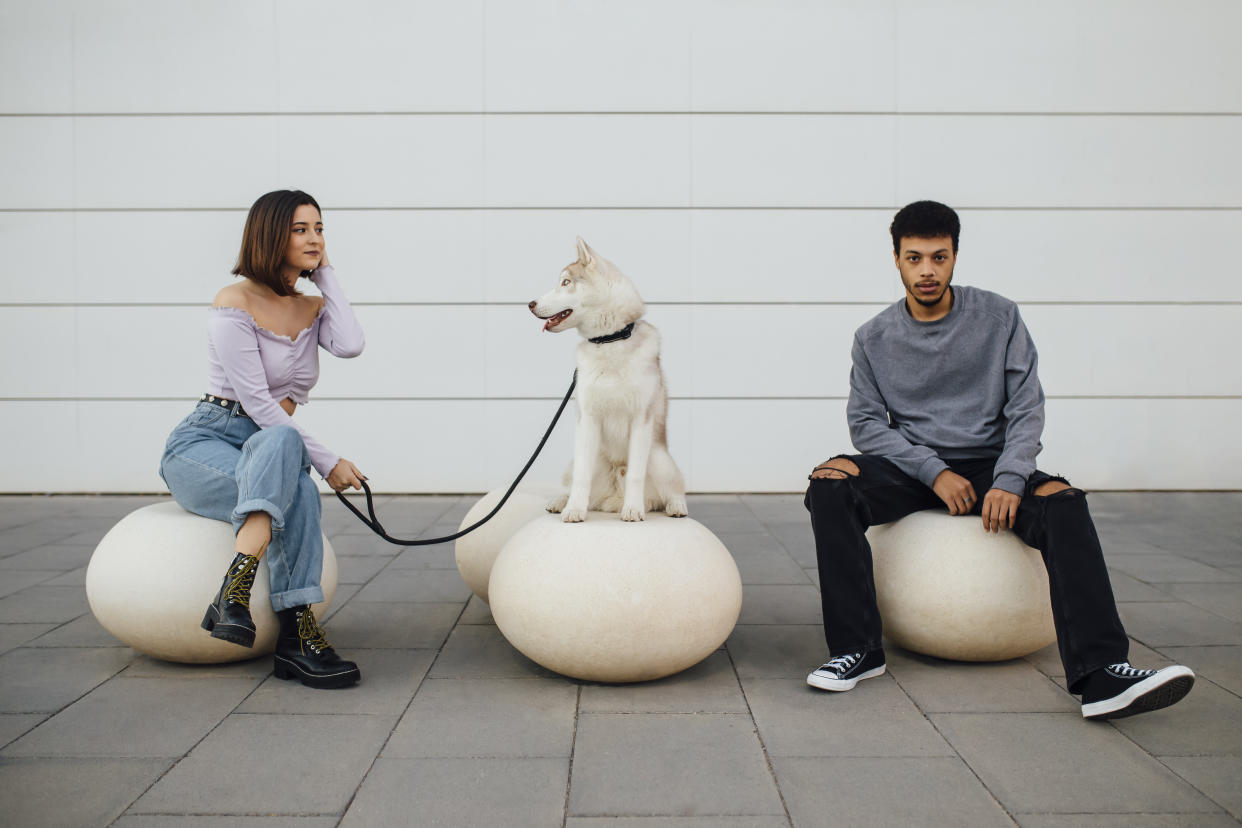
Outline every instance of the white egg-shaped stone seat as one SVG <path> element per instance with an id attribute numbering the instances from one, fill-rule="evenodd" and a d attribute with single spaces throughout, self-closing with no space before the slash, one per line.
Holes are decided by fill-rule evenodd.
<path id="1" fill-rule="evenodd" d="M 563 523 L 560 515 L 545 515 L 526 523 L 505 545 L 493 566 L 489 588 L 491 610 L 499 629 L 515 648 L 543 667 L 574 678 L 611 683 L 636 682 L 661 678 L 693 666 L 722 645 L 738 620 L 743 590 L 736 564 L 722 542 L 707 528 L 690 518 L 673 518 L 650 512 L 642 522 L 623 522 L 616 513 L 590 512 L 585 523 Z"/>
<path id="2" fill-rule="evenodd" d="M 501 510 L 484 525 L 455 541 L 455 557 L 459 573 L 472 592 L 484 601 L 488 601 L 488 588 L 492 567 L 503 546 L 515 532 L 532 519 L 547 514 L 546 507 L 553 493 L 522 488 L 514 491 Z M 459 526 L 459 532 L 488 515 L 503 496 L 508 487 L 489 492 L 471 507 Z"/>
<path id="3" fill-rule="evenodd" d="M 966 661 L 998 661 L 1027 655 L 1055 641 L 1047 573 L 1038 550 L 1028 547 L 1013 532 L 986 533 L 978 516 L 953 516 L 937 511 L 921 511 L 888 524 L 874 526 L 866 533 L 873 552 L 875 586 L 886 639 L 906 649 L 941 658 Z"/>
<path id="4" fill-rule="evenodd" d="M 250 610 L 257 630 L 253 649 L 211 637 L 201 626 L 206 609 L 218 593 L 224 575 L 234 556 L 232 525 L 198 516 L 169 501 L 140 508 L 123 518 L 103 538 L 94 551 L 87 570 L 86 589 L 90 609 L 101 625 L 125 644 L 160 660 L 189 663 L 218 663 L 243 660 L 274 652 L 278 623 L 270 603 L 267 563 L 259 564 L 251 594 Z M 331 546 L 325 537 L 321 583 L 326 601 L 313 607 L 320 619 L 333 598 L 337 584 L 337 562 Z"/>

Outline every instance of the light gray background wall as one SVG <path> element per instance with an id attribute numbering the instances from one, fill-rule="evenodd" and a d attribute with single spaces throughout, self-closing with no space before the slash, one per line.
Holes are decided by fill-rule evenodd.
<path id="1" fill-rule="evenodd" d="M 1037 4 L 844 0 L 582 2 L 226 0 L 0 1 L 0 239 L 5 261 L 0 309 L 1 491 L 160 491 L 155 468 L 164 437 L 205 385 L 205 304 L 228 279 L 247 206 L 264 190 L 306 188 L 324 204 L 331 257 L 369 335 L 366 354 L 348 363 L 325 356 L 318 393 L 298 417 L 325 442 L 359 464 L 382 491 L 478 491 L 505 483 L 522 465 L 570 378 L 574 335 L 544 335 L 523 305 L 550 287 L 580 233 L 636 280 L 665 339 L 673 451 L 694 490 L 797 491 L 811 465 L 849 447 L 843 417 L 852 330 L 900 294 L 885 229 L 896 207 L 929 196 L 959 207 L 965 226 L 957 278 L 1017 299 L 1040 348 L 1049 419 L 1041 465 L 1093 488 L 1242 488 L 1242 374 L 1236 359 L 1242 308 L 1237 248 L 1242 236 L 1242 5 L 1234 0 L 1054 0 Z M 534 475 L 550 482 L 569 460 L 571 428 L 563 424 Z"/>

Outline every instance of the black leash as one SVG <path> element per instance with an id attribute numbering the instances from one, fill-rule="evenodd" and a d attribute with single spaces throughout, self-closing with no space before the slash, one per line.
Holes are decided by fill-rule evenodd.
<path id="1" fill-rule="evenodd" d="M 505 494 L 492 511 L 476 523 L 450 536 L 428 539 L 405 540 L 392 537 L 386 533 L 375 512 L 371 491 L 365 480 L 361 482 L 366 497 L 369 519 L 365 516 L 340 492 L 336 493 L 341 502 L 370 529 L 385 540 L 393 544 L 405 546 L 433 545 L 454 540 L 463 536 L 481 526 L 497 514 L 515 490 L 544 447 L 573 393 L 576 386 L 577 371 L 575 370 L 571 384 L 546 431 L 532 455 Z"/>

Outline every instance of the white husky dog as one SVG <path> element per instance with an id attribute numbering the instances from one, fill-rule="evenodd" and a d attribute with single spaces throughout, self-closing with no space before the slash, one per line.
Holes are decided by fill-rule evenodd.
<path id="1" fill-rule="evenodd" d="M 667 449 L 666 428 L 668 397 L 659 358 L 660 338 L 656 327 L 641 319 L 646 307 L 630 279 L 578 237 L 577 244 L 578 260 L 561 270 L 558 287 L 528 305 L 532 313 L 545 320 L 544 331 L 559 332 L 575 327 L 584 339 L 577 348 L 577 422 L 574 457 L 563 481 L 570 489 L 547 505 L 549 511 L 562 513 L 564 522 L 582 522 L 590 510 L 618 512 L 624 521 L 642 521 L 646 510 L 662 510 L 672 518 L 687 515 L 683 477 Z"/>

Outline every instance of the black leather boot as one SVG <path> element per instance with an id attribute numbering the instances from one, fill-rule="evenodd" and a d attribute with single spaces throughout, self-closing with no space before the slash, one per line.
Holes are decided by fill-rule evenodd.
<path id="1" fill-rule="evenodd" d="M 255 626 L 249 610 L 250 594 L 259 560 L 255 557 L 238 553 L 232 562 L 215 599 L 208 608 L 201 626 L 210 632 L 213 637 L 235 643 L 245 647 L 252 647 L 255 639 Z"/>
<path id="2" fill-rule="evenodd" d="M 342 659 L 328 643 L 309 606 L 301 606 L 277 612 L 280 628 L 275 650 L 274 675 L 281 679 L 299 679 L 305 686 L 321 689 L 346 687 L 360 681 L 360 671 L 354 662 Z"/>

